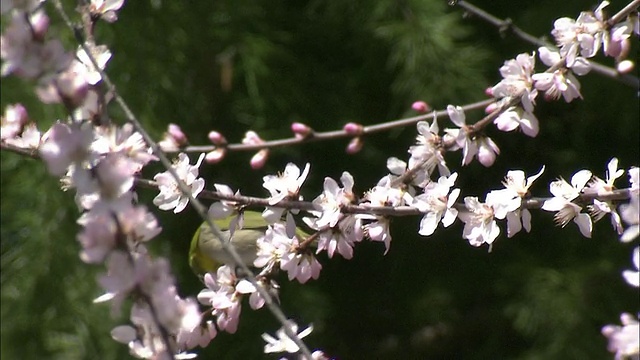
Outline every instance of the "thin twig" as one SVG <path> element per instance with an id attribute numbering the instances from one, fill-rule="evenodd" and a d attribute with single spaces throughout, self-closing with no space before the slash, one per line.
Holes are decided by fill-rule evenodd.
<path id="1" fill-rule="evenodd" d="M 264 207 L 272 207 L 310 211 L 321 211 L 316 203 L 305 201 L 301 201 L 283 200 L 274 205 L 269 204 L 269 198 L 246 196 L 228 195 L 208 190 L 203 190 L 199 195 L 200 198 L 212 200 L 236 202 L 253 208 Z M 358 214 L 369 214 L 389 216 L 402 216 L 425 215 L 415 208 L 410 206 L 401 206 L 397 207 L 389 206 L 372 206 L 369 204 L 365 203 L 363 204 L 346 205 L 340 208 L 343 213 Z M 623 201 L 631 198 L 631 191 L 628 187 L 621 189 L 616 189 L 609 193 L 605 194 L 595 194 L 589 193 L 581 194 L 576 200 L 576 202 L 589 203 L 595 199 L 602 201 Z M 551 199 L 551 197 L 532 197 L 523 200 L 521 208 L 532 209 L 537 209 L 541 208 L 544 202 Z M 157 188 L 157 182 L 145 179 L 136 179 L 136 186 L 148 188 Z M 456 203 L 457 208 L 464 208 L 464 203 Z"/>
<path id="2" fill-rule="evenodd" d="M 236 143 L 224 145 L 224 148 L 229 151 L 255 151 L 267 148 L 272 148 L 297 145 L 334 139 L 354 137 L 354 135 L 350 134 L 344 130 L 335 130 L 323 132 L 315 132 L 310 136 L 303 138 L 299 138 L 295 137 L 268 141 L 258 144 L 250 144 Z M 395 128 L 411 125 L 424 120 L 437 118 L 448 117 L 447 110 L 441 110 L 436 112 L 431 112 L 428 114 L 407 118 L 405 118 L 368 126 L 364 126 L 361 136 L 363 135 L 386 131 Z M 497 100 L 493 98 L 461 106 L 465 112 L 484 108 Z M 203 145 L 201 146 L 189 146 L 179 149 L 180 152 L 209 152 L 221 147 L 213 145 Z"/>
<path id="3" fill-rule="evenodd" d="M 205 189 L 197 197 L 202 199 L 235 202 L 251 208 L 266 207 L 272 207 L 310 211 L 321 211 L 318 205 L 311 202 L 305 201 L 284 200 L 274 205 L 269 204 L 270 199 L 250 196 L 232 195 L 228 195 Z M 408 206 L 393 207 L 391 206 L 371 206 L 367 204 L 359 204 L 357 205 L 347 205 L 341 208 L 344 213 L 355 213 L 391 216 L 406 216 L 419 215 L 423 214 L 415 208 Z M 628 188 L 616 189 L 607 194 L 581 194 L 576 201 L 581 202 L 588 203 L 595 199 L 602 201 L 623 201 L 631 198 L 631 190 Z M 552 199 L 550 197 L 532 197 L 522 201 L 522 208 L 533 209 L 541 208 L 544 201 Z M 0 143 L 0 148 L 9 151 L 36 159 L 40 159 L 36 152 L 19 148 L 4 143 Z M 152 180 L 141 178 L 135 178 L 135 186 L 138 187 L 158 190 L 158 183 Z M 464 203 L 457 203 L 455 207 L 464 207 Z"/>

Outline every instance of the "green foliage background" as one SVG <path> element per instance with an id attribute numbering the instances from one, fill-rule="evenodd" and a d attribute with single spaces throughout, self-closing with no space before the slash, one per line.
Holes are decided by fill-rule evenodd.
<path id="1" fill-rule="evenodd" d="M 500 80 L 498 70 L 504 60 L 535 49 L 512 37 L 502 38 L 495 29 L 438 0 L 370 1 L 297 1 L 231 0 L 186 2 L 153 0 L 126 2 L 115 24 L 99 24 L 97 38 L 114 52 L 108 70 L 119 91 L 157 139 L 170 121 L 180 125 L 194 144 L 207 143 L 206 134 L 214 128 L 236 143 L 251 128 L 267 139 L 290 136 L 289 123 L 299 120 L 320 131 L 340 128 L 347 120 L 370 124 L 410 115 L 410 103 L 421 98 L 438 108 L 483 99 L 483 90 Z M 470 247 L 462 237 L 459 223 L 426 239 L 417 236 L 418 218 L 394 219 L 392 248 L 385 257 L 380 243 L 358 244 L 353 260 L 319 258 L 324 266 L 320 279 L 304 286 L 282 280 L 282 308 L 302 324 L 315 324 L 307 343 L 341 359 L 585 359 L 610 358 L 600 328 L 606 323 L 617 323 L 621 311 L 638 311 L 638 293 L 623 282 L 619 271 L 630 266 L 631 244 L 620 244 L 606 220 L 596 225 L 592 240 L 581 237 L 574 223 L 561 230 L 552 226 L 552 214 L 535 211 L 532 233 L 498 238 L 492 252 Z M 127 348 L 109 339 L 110 328 L 126 322 L 126 315 L 112 319 L 107 306 L 90 303 L 100 292 L 94 279 L 103 269 L 84 265 L 78 258 L 76 210 L 71 193 L 60 192 L 58 180 L 48 175 L 40 162 L 1 152 L 1 357 L 9 359 L 127 359 Z M 503 150 L 495 165 L 487 170 L 476 162 L 460 170 L 458 153 L 447 158 L 451 168 L 461 172 L 458 184 L 465 195 L 480 195 L 499 186 L 507 170 L 517 168 L 533 174 L 544 164 L 547 170 L 532 190 L 537 194 L 548 194 L 546 183 L 560 176 L 568 179 L 575 171 L 587 167 L 603 178 L 608 159 L 616 155 L 624 169 L 639 162 L 638 91 L 592 74 L 581 79 L 585 101 L 547 103 L 540 99 L 536 111 L 542 131 L 534 140 L 518 134 L 487 130 Z M 263 170 L 251 171 L 248 153 L 230 154 L 221 164 L 200 169 L 208 184 L 226 183 L 246 194 L 265 195 L 258 178 L 282 170 L 286 162 L 313 164 L 303 194 L 310 200 L 320 192 L 325 175 L 337 179 L 344 170 L 354 174 L 357 192 L 363 193 L 386 174 L 386 157 L 406 158 L 406 148 L 414 142 L 415 128 L 411 127 L 365 138 L 365 149 L 353 156 L 344 155 L 344 140 L 276 150 Z M 186 265 L 189 236 L 200 222 L 190 209 L 176 216 L 154 210 L 165 229 L 152 245 L 155 254 L 170 257 L 182 294 L 195 296 L 201 287 Z M 500 17 L 508 17 L 533 35 L 548 35 L 557 17 L 574 16 L 595 3 L 544 1 L 521 3 L 488 0 L 474 2 Z M 210 347 L 199 352 L 204 359 L 277 358 L 262 355 L 261 332 L 274 332 L 278 325 L 265 310 L 255 312 L 245 308 L 237 335 L 220 334 Z M 62 108 L 40 106 L 33 96 L 31 84 L 3 77 L 1 106 L 22 101 L 41 130 L 63 115 Z M 141 188 L 139 197 L 148 204 L 156 194 Z M 223 72 L 233 74 L 230 88 L 222 85 Z M 144 173 L 149 179 L 161 168 L 153 166 Z M 121 112 L 113 107 L 112 118 L 123 120 Z M 611 9 L 620 9 L 625 3 L 613 0 Z M 467 114 L 469 120 L 481 118 L 481 112 Z M 53 24 L 60 20 L 50 11 Z"/>

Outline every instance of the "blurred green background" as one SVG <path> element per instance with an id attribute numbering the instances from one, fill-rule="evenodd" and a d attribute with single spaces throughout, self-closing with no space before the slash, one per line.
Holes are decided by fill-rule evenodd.
<path id="1" fill-rule="evenodd" d="M 114 55 L 107 68 L 119 91 L 157 140 L 170 122 L 180 125 L 193 144 L 207 144 L 207 133 L 214 128 L 236 143 L 251 128 L 267 140 L 290 136 L 289 123 L 299 120 L 320 131 L 337 129 L 349 121 L 371 124 L 414 114 L 409 109 L 414 100 L 424 100 L 436 108 L 482 100 L 484 89 L 498 82 L 502 61 L 536 49 L 512 37 L 501 38 L 496 29 L 447 5 L 445 0 L 297 1 L 231 0 L 187 2 L 154 0 L 126 2 L 115 24 L 99 23 L 96 38 L 110 47 Z M 394 219 L 392 249 L 383 257 L 383 244 L 366 242 L 356 246 L 354 260 L 319 258 L 324 268 L 319 279 L 302 286 L 282 279 L 282 307 L 302 326 L 313 322 L 315 329 L 306 343 L 340 359 L 607 359 L 606 340 L 599 332 L 603 324 L 618 323 L 620 313 L 638 311 L 638 291 L 625 284 L 619 272 L 630 267 L 631 244 L 620 244 L 607 218 L 596 225 L 592 239 L 582 238 L 572 222 L 564 230 L 552 226 L 552 213 L 535 211 L 532 231 L 507 240 L 504 225 L 491 253 L 471 246 L 462 238 L 460 222 L 425 239 L 417 235 L 418 218 Z M 78 211 L 71 193 L 60 192 L 58 180 L 48 175 L 40 162 L 1 152 L 1 356 L 6 359 L 128 359 L 127 347 L 110 340 L 110 328 L 127 322 L 126 316 L 112 320 L 107 306 L 90 303 L 101 293 L 94 280 L 103 268 L 84 265 L 78 258 L 79 246 L 76 241 Z M 546 197 L 548 183 L 561 175 L 567 180 L 576 171 L 586 167 L 602 178 L 608 161 L 616 155 L 624 169 L 639 162 L 638 94 L 636 90 L 594 74 L 581 78 L 584 101 L 546 103 L 541 98 L 536 110 L 541 126 L 540 136 L 532 139 L 516 133 L 487 130 L 503 152 L 489 170 L 476 162 L 460 170 L 460 153 L 447 157 L 465 197 L 497 189 L 508 169 L 522 169 L 531 175 L 546 164 L 546 171 L 531 190 Z M 266 196 L 259 178 L 282 170 L 287 162 L 311 163 L 311 172 L 302 193 L 311 200 L 321 191 L 325 175 L 338 179 L 343 170 L 355 175 L 355 192 L 364 193 L 386 174 L 386 158 L 393 156 L 405 159 L 417 132 L 413 126 L 365 138 L 364 150 L 354 155 L 344 154 L 345 139 L 272 151 L 266 168 L 254 172 L 249 166 L 250 153 L 231 153 L 221 164 L 200 168 L 210 190 L 214 182 L 225 183 L 249 195 Z M 195 296 L 202 286 L 186 265 L 189 237 L 200 222 L 190 208 L 176 216 L 153 209 L 165 231 L 151 243 L 155 254 L 170 257 L 182 296 Z M 576 15 L 597 3 L 543 0 L 538 2 L 484 1 L 473 2 L 499 17 L 510 17 L 517 25 L 536 36 L 548 36 L 556 17 Z M 261 332 L 273 332 L 279 327 L 266 310 L 254 311 L 245 306 L 237 335 L 220 334 L 207 349 L 199 350 L 202 359 L 276 359 L 262 354 Z M 1 106 L 21 101 L 43 130 L 64 113 L 59 107 L 38 105 L 30 84 L 9 77 L 2 80 Z M 142 189 L 138 193 L 147 204 L 157 193 Z M 70 50 L 73 40 L 62 26 L 51 30 L 65 35 Z M 153 164 L 143 174 L 150 179 L 161 167 Z M 481 118 L 482 112 L 467 113 L 467 122 Z M 122 112 L 110 108 L 112 118 L 123 121 Z M 620 9 L 626 2 L 612 1 L 611 10 Z M 52 24 L 59 24 L 59 18 L 51 11 Z M 637 44 L 634 40 L 632 58 L 637 58 Z M 597 58 L 610 66 L 611 59 Z M 75 3 L 65 2 L 70 12 Z"/>

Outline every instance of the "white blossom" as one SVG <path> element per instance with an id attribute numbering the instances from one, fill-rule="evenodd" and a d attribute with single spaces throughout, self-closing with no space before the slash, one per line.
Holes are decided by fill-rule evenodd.
<path id="1" fill-rule="evenodd" d="M 525 179 L 525 173 L 520 170 L 514 170 L 508 171 L 503 184 L 506 189 L 513 192 L 523 200 L 529 193 L 529 189 L 535 180 L 541 176 L 545 169 L 544 165 L 538 173 Z M 520 208 L 507 213 L 507 236 L 510 238 L 520 231 L 523 227 L 528 233 L 531 229 L 531 214 L 529 210 L 525 208 Z"/>
<path id="2" fill-rule="evenodd" d="M 437 165 L 440 176 L 448 176 L 450 173 L 440 147 L 442 146 L 442 138 L 438 135 L 439 129 L 435 116 L 431 125 L 425 121 L 421 121 L 417 123 L 418 134 L 416 137 L 416 145 L 411 146 L 408 151 L 411 155 L 407 165 L 394 158 L 387 162 L 387 166 L 392 174 L 401 175 L 406 169 L 415 171 L 412 184 L 423 187 Z M 423 167 L 418 170 L 414 170 L 417 166 Z"/>
<path id="3" fill-rule="evenodd" d="M 571 220 L 577 224 L 583 236 L 591 238 L 592 224 L 591 217 L 585 213 L 581 213 L 582 208 L 571 201 L 579 196 L 592 176 L 591 172 L 587 170 L 582 170 L 573 175 L 571 181 L 571 185 L 562 179 L 556 180 L 550 184 L 550 191 L 554 196 L 553 198 L 544 202 L 542 209 L 546 211 L 555 211 L 557 212 L 554 218 L 557 224 L 563 227 Z"/>
<path id="4" fill-rule="evenodd" d="M 640 247 L 636 247 L 633 251 L 633 256 L 632 260 L 636 270 L 625 270 L 622 274 L 626 281 L 631 285 L 635 287 L 640 287 Z"/>
<path id="5" fill-rule="evenodd" d="M 288 163 L 285 168 L 285 172 L 278 176 L 270 175 L 263 177 L 263 187 L 269 191 L 271 195 L 269 200 L 269 204 L 274 205 L 288 197 L 292 198 L 297 200 L 300 188 L 308 176 L 310 165 L 309 163 L 306 164 L 304 169 L 301 174 L 299 167 L 292 163 Z"/>
<path id="6" fill-rule="evenodd" d="M 450 190 L 458 176 L 458 173 L 452 173 L 449 177 L 441 176 L 438 181 L 429 183 L 424 189 L 424 193 L 414 197 L 413 201 L 411 205 L 425 214 L 420 223 L 419 235 L 428 236 L 433 234 L 439 222 L 442 222 L 443 226 L 448 227 L 455 221 L 458 211 L 454 206 L 461 190 L 457 189 Z"/>
<path id="7" fill-rule="evenodd" d="M 297 344 L 288 336 L 283 327 L 276 331 L 277 339 L 266 333 L 262 334 L 262 338 L 268 343 L 264 347 L 264 352 L 267 353 L 283 352 L 292 353 L 296 353 L 300 350 Z M 298 333 L 298 326 L 292 321 L 290 319 L 286 325 L 291 331 L 297 335 L 298 339 L 302 339 L 308 335 L 314 330 L 312 325 Z"/>
<path id="8" fill-rule="evenodd" d="M 154 175 L 154 179 L 158 182 L 160 193 L 153 199 L 153 203 L 162 210 L 169 210 L 173 209 L 174 213 L 180 213 L 187 205 L 190 199 L 182 193 L 176 181 L 168 171 Z M 180 153 L 178 157 L 178 161 L 174 163 L 172 167 L 176 172 L 179 178 L 189 189 L 194 198 L 203 190 L 205 184 L 204 179 L 198 177 L 199 173 L 198 169 L 204 158 L 204 152 L 200 155 L 195 165 L 190 165 L 189 157 L 184 153 Z"/>
<path id="9" fill-rule="evenodd" d="M 461 211 L 458 215 L 465 224 L 463 231 L 463 237 L 468 240 L 471 245 L 476 247 L 486 243 L 491 246 L 494 240 L 498 237 L 500 230 L 494 218 L 495 213 L 493 207 L 488 204 L 479 202 L 477 197 L 465 197 L 464 202 L 467 211 Z"/>

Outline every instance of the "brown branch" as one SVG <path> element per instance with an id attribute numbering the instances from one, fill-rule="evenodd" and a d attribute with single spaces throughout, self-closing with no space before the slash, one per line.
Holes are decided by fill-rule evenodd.
<path id="1" fill-rule="evenodd" d="M 0 143 L 0 149 L 5 150 L 12 152 L 34 159 L 40 159 L 40 157 L 37 149 L 27 149 L 15 146 L 16 145 L 9 144 L 3 141 L 1 142 Z"/>
<path id="2" fill-rule="evenodd" d="M 225 195 L 214 191 L 204 190 L 197 196 L 203 199 L 223 201 L 230 201 L 245 205 L 249 207 L 274 207 L 290 209 L 298 209 L 308 211 L 321 211 L 318 205 L 307 201 L 302 201 L 284 200 L 274 205 L 269 204 L 269 198 L 264 198 L 248 196 Z M 349 214 L 369 214 L 385 216 L 412 216 L 425 214 L 413 207 L 409 206 L 401 206 L 397 207 L 387 206 L 372 206 L 366 203 L 361 204 L 354 204 L 341 207 L 341 212 Z M 601 201 L 623 201 L 631 198 L 632 192 L 628 187 L 623 189 L 615 189 L 610 193 L 598 195 L 599 194 L 582 194 L 575 199 L 574 202 L 587 204 L 592 202 L 595 198 Z M 545 201 L 551 199 L 551 197 L 531 197 L 533 198 L 523 199 L 521 208 L 532 209 L 540 209 Z M 136 179 L 135 185 L 146 188 L 156 189 L 157 185 L 155 181 L 144 179 Z M 465 209 L 464 203 L 456 203 L 455 207 L 459 209 Z"/>
<path id="3" fill-rule="evenodd" d="M 222 146 L 229 151 L 257 151 L 262 149 L 298 145 L 315 142 L 343 138 L 351 138 L 355 136 L 344 130 L 335 130 L 323 132 L 315 132 L 304 138 L 299 138 L 295 137 L 268 141 L 258 144 L 247 144 L 237 143 L 229 144 Z M 364 126 L 361 136 L 386 131 L 395 128 L 415 124 L 421 121 L 430 119 L 448 117 L 447 110 L 441 110 L 436 112 L 432 112 L 428 114 L 407 118 L 405 118 L 368 126 Z M 175 152 L 208 152 L 213 151 L 221 146 L 212 145 L 204 145 L 200 146 L 188 146 Z M 462 106 L 463 110 L 468 111 L 482 109 L 496 101 L 493 98 Z"/>
<path id="4" fill-rule="evenodd" d="M 199 194 L 198 198 L 202 199 L 222 201 L 231 201 L 254 208 L 259 207 L 274 207 L 290 209 L 296 209 L 308 211 L 321 211 L 318 205 L 311 202 L 305 201 L 284 200 L 274 205 L 271 205 L 268 198 L 264 198 L 248 196 L 227 195 L 208 190 L 204 190 Z M 341 208 L 344 213 L 365 214 L 370 214 L 386 216 L 409 216 L 422 214 L 417 209 L 409 206 L 394 207 L 376 206 L 371 206 L 367 204 L 360 204 L 358 205 L 347 205 Z M 611 193 L 601 195 L 595 194 L 582 194 L 573 202 L 582 203 L 590 203 L 595 199 L 602 201 L 622 201 L 630 199 L 632 194 L 629 188 L 613 190 Z M 0 149 L 9 151 L 17 154 L 35 159 L 41 159 L 36 151 L 19 148 L 2 142 L 0 145 Z M 533 209 L 541 208 L 543 203 L 551 198 L 545 197 L 533 197 L 528 199 L 524 199 L 522 203 L 522 208 Z M 141 178 L 136 178 L 134 184 L 135 187 L 157 190 L 158 186 L 156 182 L 152 180 Z M 464 208 L 464 203 L 456 203 L 457 208 Z"/>

